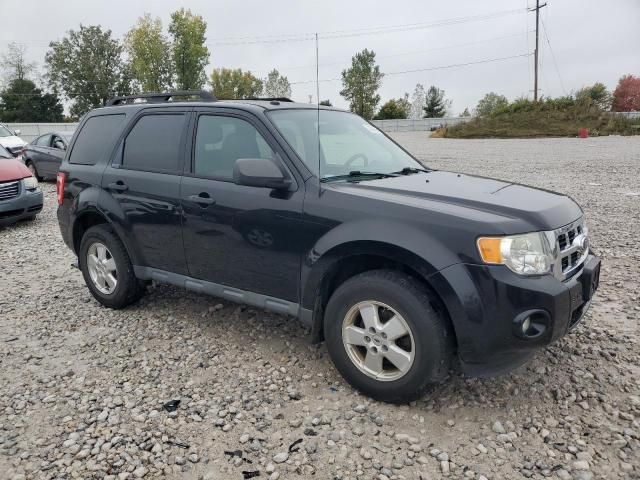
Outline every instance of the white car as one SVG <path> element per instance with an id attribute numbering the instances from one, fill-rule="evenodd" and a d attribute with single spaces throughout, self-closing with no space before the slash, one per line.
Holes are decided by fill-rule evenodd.
<path id="1" fill-rule="evenodd" d="M 9 130 L 6 125 L 0 124 L 0 145 L 9 151 L 14 157 L 19 158 L 21 157 L 21 152 L 27 144 L 23 139 L 18 136 L 21 133 L 20 130 L 16 130 L 13 132 Z"/>

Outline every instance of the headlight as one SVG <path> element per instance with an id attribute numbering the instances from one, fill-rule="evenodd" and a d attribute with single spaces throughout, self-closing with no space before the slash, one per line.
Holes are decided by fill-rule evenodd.
<path id="1" fill-rule="evenodd" d="M 515 273 L 523 275 L 538 275 L 550 272 L 554 259 L 555 238 L 553 232 L 534 232 L 526 234 L 500 237 L 483 237 L 478 239 L 477 243 L 480 255 L 483 261 L 488 264 L 501 264 L 506 266 Z"/>
<path id="2" fill-rule="evenodd" d="M 30 190 L 36 190 L 38 187 L 38 182 L 36 178 L 32 176 L 31 177 L 27 177 L 23 179 L 25 189 Z"/>

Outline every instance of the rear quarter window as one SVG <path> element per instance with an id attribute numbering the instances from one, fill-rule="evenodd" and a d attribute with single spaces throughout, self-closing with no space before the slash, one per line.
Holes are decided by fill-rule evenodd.
<path id="1" fill-rule="evenodd" d="M 123 127 L 125 116 L 124 114 L 114 114 L 112 115 L 103 115 L 90 117 L 83 125 L 73 146 L 69 159 L 69 163 L 73 164 L 90 165 L 94 165 L 101 161 L 106 154 L 114 147 L 118 135 Z"/>

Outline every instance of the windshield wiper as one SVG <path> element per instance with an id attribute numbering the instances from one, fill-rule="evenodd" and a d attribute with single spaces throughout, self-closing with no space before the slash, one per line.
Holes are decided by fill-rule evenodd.
<path id="1" fill-rule="evenodd" d="M 421 172 L 426 173 L 430 172 L 430 170 L 421 168 L 411 167 L 406 167 L 401 170 L 396 172 L 392 172 L 393 174 L 400 175 L 407 175 Z"/>
<path id="2" fill-rule="evenodd" d="M 331 176 L 321 178 L 321 182 L 325 182 L 337 180 L 351 179 L 355 178 L 360 179 L 365 179 L 369 177 L 384 178 L 396 177 L 399 175 L 396 173 L 391 173 L 371 172 L 355 170 L 351 171 L 347 174 Z"/>

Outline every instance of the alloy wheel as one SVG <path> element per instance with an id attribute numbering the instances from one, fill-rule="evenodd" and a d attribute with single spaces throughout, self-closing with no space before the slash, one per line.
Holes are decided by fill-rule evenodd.
<path id="1" fill-rule="evenodd" d="M 89 247 L 87 251 L 87 267 L 91 280 L 98 291 L 104 294 L 108 295 L 114 292 L 117 286 L 118 277 L 117 274 L 116 262 L 108 248 L 103 244 L 99 242 L 94 242 Z"/>

